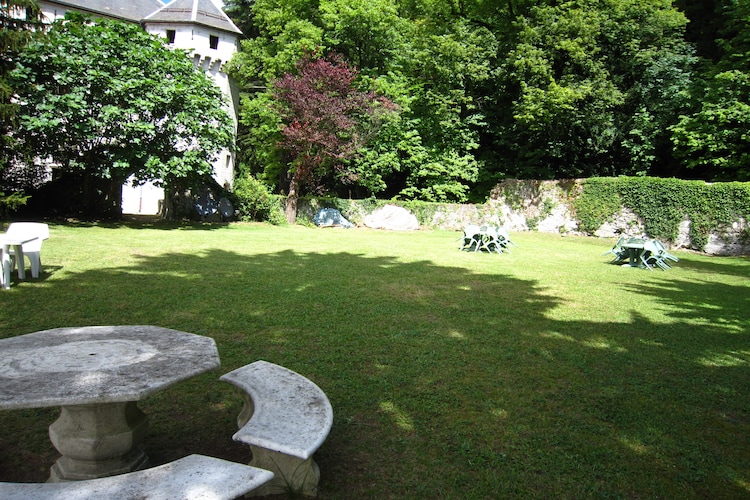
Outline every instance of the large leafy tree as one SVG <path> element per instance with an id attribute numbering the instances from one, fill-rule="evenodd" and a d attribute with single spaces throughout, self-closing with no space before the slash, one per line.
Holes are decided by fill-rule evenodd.
<path id="1" fill-rule="evenodd" d="M 347 168 L 346 161 L 355 155 L 359 149 L 377 129 L 378 117 L 395 108 L 391 102 L 371 91 L 362 91 L 355 86 L 358 72 L 338 55 L 318 58 L 305 57 L 298 62 L 296 74 L 288 73 L 273 82 L 273 92 L 282 123 L 280 147 L 286 154 L 289 161 L 289 189 L 286 210 L 287 221 L 294 224 L 296 217 L 297 200 L 301 190 L 319 187 L 325 188 L 326 180 L 346 184 L 356 184 L 359 180 L 355 171 Z"/>
<path id="2" fill-rule="evenodd" d="M 252 26 L 252 36 L 241 42 L 241 51 L 235 55 L 228 68 L 231 75 L 235 78 L 242 89 L 253 92 L 265 88 L 270 81 L 293 69 L 303 55 L 312 52 L 322 54 L 326 48 L 322 44 L 323 31 L 319 24 L 317 8 L 318 0 L 255 0 L 251 5 L 252 20 L 247 20 L 247 11 L 243 11 L 243 16 L 237 16 L 237 11 L 234 7 L 228 13 L 243 24 Z"/>
<path id="3" fill-rule="evenodd" d="M 227 13 L 238 25 L 242 25 L 248 38 L 241 42 L 239 51 L 227 65 L 227 70 L 241 90 L 237 141 L 238 149 L 237 153 L 240 175 L 255 175 L 279 190 L 285 187 L 283 176 L 285 165 L 276 146 L 279 140 L 279 118 L 273 107 L 273 97 L 268 88 L 272 81 L 287 72 L 293 71 L 297 62 L 307 53 L 319 55 L 323 53 L 322 29 L 315 24 L 317 0 L 253 0 L 249 3 L 245 0 L 231 0 L 227 5 Z"/>
<path id="4" fill-rule="evenodd" d="M 484 99 L 476 90 L 493 76 L 492 61 L 498 48 L 496 36 L 486 28 L 454 14 L 445 14 L 449 17 L 438 24 L 431 19 L 441 19 L 440 10 L 426 9 L 417 14 L 419 21 L 415 26 L 410 60 L 402 63 L 407 75 L 410 105 L 410 126 L 405 136 L 419 139 L 419 145 L 407 161 L 412 163 L 407 170 L 406 183 L 400 194 L 405 197 L 435 201 L 463 202 L 467 199 L 470 186 L 475 182 L 481 165 L 476 155 L 479 144 L 479 132 L 485 128 Z"/>
<path id="5" fill-rule="evenodd" d="M 510 172 L 521 177 L 536 178 L 585 177 L 595 175 L 654 174 L 669 152 L 668 126 L 686 106 L 685 93 L 691 82 L 692 51 L 683 38 L 687 19 L 667 0 L 644 2 L 633 0 L 576 0 L 537 6 L 516 22 L 517 40 L 505 61 L 501 77 L 507 101 L 498 93 L 499 107 L 508 111 L 501 115 L 495 129 L 495 143 L 501 155 L 510 160 Z"/>
<path id="6" fill-rule="evenodd" d="M 379 172 L 384 181 L 383 191 L 387 194 L 434 201 L 465 201 L 481 166 L 475 155 L 479 140 L 478 131 L 483 128 L 484 113 L 476 93 L 477 86 L 491 77 L 491 61 L 497 50 L 496 38 L 484 22 L 472 21 L 483 16 L 492 18 L 488 2 L 458 2 L 430 1 L 410 2 L 323 0 L 320 5 L 326 43 L 360 65 L 363 72 L 376 80 L 376 84 L 402 108 L 399 119 L 388 123 L 384 134 L 358 157 L 357 167 L 360 172 Z"/>
<path id="7" fill-rule="evenodd" d="M 370 143 L 348 165 L 361 180 L 368 179 L 366 192 L 443 201 L 462 201 L 466 199 L 469 185 L 476 179 L 480 164 L 474 157 L 479 140 L 476 130 L 482 126 L 482 112 L 473 96 L 474 85 L 490 78 L 488 60 L 497 51 L 495 38 L 486 27 L 461 20 L 458 4 L 450 9 L 440 2 L 392 2 L 385 0 L 356 1 L 334 0 L 281 2 L 277 0 L 257 0 L 253 6 L 254 25 L 260 35 L 243 43 L 243 51 L 232 61 L 231 72 L 246 92 L 241 112 L 242 131 L 240 139 L 245 167 L 254 172 L 264 171 L 267 179 L 280 187 L 277 164 L 278 154 L 267 146 L 273 139 L 275 116 L 267 111 L 269 98 L 262 90 L 269 82 L 289 69 L 294 56 L 312 50 L 318 54 L 334 50 L 356 65 L 363 78 L 400 106 L 399 118 L 387 122 L 378 140 Z M 471 14 L 488 15 L 491 2 L 479 2 L 482 8 L 471 8 Z"/>
<path id="8" fill-rule="evenodd" d="M 12 132 L 17 125 L 18 103 L 16 98 L 19 84 L 11 82 L 10 73 L 15 67 L 19 53 L 35 37 L 43 34 L 41 19 L 41 10 L 36 0 L 5 0 L 0 3 L 0 124 L 0 169 L 6 168 L 15 152 L 16 142 Z"/>
<path id="9" fill-rule="evenodd" d="M 324 30 L 324 43 L 333 50 L 344 55 L 348 61 L 362 70 L 372 74 L 382 74 L 393 69 L 394 61 L 398 59 L 398 52 L 404 48 L 405 40 L 409 27 L 405 26 L 406 20 L 399 16 L 397 5 L 390 0 L 321 0 L 319 8 L 321 21 Z"/>
<path id="10" fill-rule="evenodd" d="M 149 35 L 137 25 L 109 20 L 91 20 L 79 15 L 69 15 L 66 19 L 54 23 L 45 38 L 26 47 L 19 57 L 19 66 L 14 73 L 16 81 L 31 84 L 19 99 L 21 105 L 19 135 L 40 159 L 52 165 L 55 176 L 72 175 L 81 180 L 85 212 L 119 216 L 121 212 L 121 185 L 132 174 L 137 182 L 198 183 L 212 173 L 212 161 L 221 149 L 232 146 L 233 122 L 223 107 L 223 95 L 207 76 L 194 67 L 186 53 L 170 49 L 164 40 Z"/>
<path id="11" fill-rule="evenodd" d="M 684 0 L 573 0 L 569 1 L 495 0 L 256 0 L 251 3 L 253 34 L 233 68 L 247 93 L 242 112 L 247 167 L 254 172 L 275 173 L 267 177 L 280 187 L 278 166 L 285 164 L 277 149 L 268 146 L 278 142 L 278 115 L 270 111 L 274 96 L 262 90 L 291 66 L 304 50 L 335 51 L 356 64 L 365 79 L 399 105 L 400 112 L 348 165 L 361 179 L 370 178 L 369 194 L 446 201 L 483 200 L 490 188 L 503 178 L 552 178 L 621 175 L 701 175 L 710 170 L 720 179 L 741 175 L 746 131 L 747 2 L 739 0 L 712 0 L 703 3 Z M 695 86 L 699 70 L 707 77 Z M 707 60 L 699 66 L 695 51 Z"/>
<path id="12" fill-rule="evenodd" d="M 684 115 L 671 127 L 675 153 L 697 177 L 713 180 L 750 180 L 750 75 L 750 4 L 743 1 L 727 0 L 722 7 L 724 22 L 715 43 L 720 55 L 716 64 L 710 58 L 712 53 L 706 53 L 706 71 L 694 90 L 694 111 Z"/>

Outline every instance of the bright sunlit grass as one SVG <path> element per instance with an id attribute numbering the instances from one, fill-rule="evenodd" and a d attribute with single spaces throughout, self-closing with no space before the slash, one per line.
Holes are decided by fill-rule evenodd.
<path id="1" fill-rule="evenodd" d="M 219 346 L 221 370 L 184 382 L 139 403 L 151 418 L 151 430 L 143 446 L 156 463 L 195 452 L 246 462 L 250 451 L 231 441 L 242 400 L 230 385 L 218 382 L 220 374 L 259 359 L 281 364 L 310 378 L 326 392 L 335 410 L 334 428 L 315 458 L 321 469 L 320 498 L 737 498 L 750 496 L 750 260 L 673 251 L 682 260 L 667 272 L 615 267 L 602 255 L 614 241 L 533 233 L 514 233 L 512 254 L 496 255 L 458 252 L 458 231 L 394 232 L 244 224 L 223 225 L 54 226 L 41 254 L 45 272 L 41 280 L 17 283 L 0 294 L 2 337 L 62 326 L 118 324 L 150 324 L 211 336 Z M 45 432 L 58 411 L 54 409 L 0 412 L 0 479 L 11 480 L 18 473 L 43 481 L 56 455 Z M 46 467 L 31 471 L 29 456 L 41 457 Z"/>

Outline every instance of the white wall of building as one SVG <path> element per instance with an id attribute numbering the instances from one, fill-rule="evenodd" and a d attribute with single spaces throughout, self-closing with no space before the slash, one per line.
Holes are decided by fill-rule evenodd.
<path id="1" fill-rule="evenodd" d="M 123 186 L 122 197 L 122 209 L 124 214 L 156 215 L 160 212 L 164 197 L 164 190 L 149 182 L 143 185 L 134 187 L 129 183 L 133 180 L 128 178 L 128 182 Z"/>

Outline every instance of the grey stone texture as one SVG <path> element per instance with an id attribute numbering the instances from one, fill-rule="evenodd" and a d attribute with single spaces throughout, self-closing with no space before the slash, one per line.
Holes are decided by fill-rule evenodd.
<path id="1" fill-rule="evenodd" d="M 320 474 L 318 465 L 313 461 L 313 454 L 322 444 L 328 435 L 333 424 L 333 410 L 325 393 L 313 382 L 292 370 L 260 360 L 223 375 L 220 379 L 236 386 L 242 390 L 244 406 L 238 417 L 239 431 L 232 436 L 234 440 L 247 444 L 251 447 L 253 458 L 249 465 L 273 471 L 275 475 L 274 479 L 251 494 L 256 495 L 280 494 L 290 492 L 312 496 L 316 495 Z"/>
<path id="2" fill-rule="evenodd" d="M 153 468 L 105 478 L 61 483 L 0 483 L 0 497 L 4 500 L 103 500 L 107 499 L 128 500 L 232 500 L 249 492 L 273 478 L 272 472 L 245 465 L 200 455 L 191 455 L 169 463 Z"/>
<path id="3" fill-rule="evenodd" d="M 219 367 L 220 363 L 214 339 L 154 326 L 91 326 L 47 330 L 0 340 L 0 410 L 135 401 L 182 380 Z"/>
<path id="4" fill-rule="evenodd" d="M 419 229 L 419 223 L 416 217 L 404 208 L 393 205 L 386 205 L 375 210 L 370 214 L 364 217 L 364 225 L 368 227 L 376 229 L 397 230 L 415 230 Z"/>

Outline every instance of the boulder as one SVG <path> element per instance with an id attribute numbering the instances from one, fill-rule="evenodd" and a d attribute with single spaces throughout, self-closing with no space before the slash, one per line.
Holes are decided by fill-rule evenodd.
<path id="1" fill-rule="evenodd" d="M 417 218 L 406 209 L 393 205 L 387 205 L 373 211 L 372 213 L 364 218 L 364 222 L 365 226 L 376 229 L 399 230 L 415 230 L 419 229 L 419 224 Z"/>

